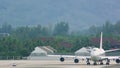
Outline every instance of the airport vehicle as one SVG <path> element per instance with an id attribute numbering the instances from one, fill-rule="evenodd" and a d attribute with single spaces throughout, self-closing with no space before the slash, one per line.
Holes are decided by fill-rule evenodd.
<path id="1" fill-rule="evenodd" d="M 102 43 L 102 35 L 103 35 L 101 31 L 100 43 L 100 47 L 98 48 L 95 47 L 90 49 L 89 52 L 90 52 L 90 56 L 77 56 L 67 55 L 63 55 L 60 57 L 60 61 L 63 62 L 66 60 L 64 59 L 70 58 L 74 58 L 74 62 L 77 63 L 80 61 L 78 60 L 86 60 L 87 65 L 90 65 L 91 64 L 90 61 L 93 61 L 93 65 L 97 65 L 98 61 L 100 64 L 101 65 L 105 64 L 102 62 L 105 61 L 107 66 L 108 65 L 110 64 L 110 60 L 114 60 L 117 62 L 115 63 L 120 63 L 120 56 L 105 56 L 105 53 L 108 52 L 120 50 L 120 49 L 106 50 L 105 50 L 101 47 L 103 46 Z"/>

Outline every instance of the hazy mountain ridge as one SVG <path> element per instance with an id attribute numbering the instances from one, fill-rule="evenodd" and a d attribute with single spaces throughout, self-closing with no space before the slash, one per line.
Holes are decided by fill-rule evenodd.
<path id="1" fill-rule="evenodd" d="M 119 6 L 120 0 L 73 0 L 75 1 L 71 0 L 0 0 L 0 23 L 9 23 L 16 26 L 27 25 L 35 25 L 39 24 L 46 25 L 51 25 L 57 22 L 64 21 L 68 22 L 70 25 L 72 29 L 78 30 L 86 28 L 91 25 L 100 25 L 104 23 L 104 22 L 108 20 L 114 23 L 120 19 L 120 14 L 119 16 L 120 8 L 120 4 Z"/>

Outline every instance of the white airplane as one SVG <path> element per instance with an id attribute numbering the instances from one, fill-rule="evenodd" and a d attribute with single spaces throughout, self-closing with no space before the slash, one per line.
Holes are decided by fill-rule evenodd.
<path id="1" fill-rule="evenodd" d="M 88 60 L 86 61 L 87 65 L 90 65 L 90 60 L 93 61 L 93 65 L 97 65 L 97 62 L 100 62 L 100 65 L 103 65 L 104 64 L 103 61 L 106 61 L 106 65 L 109 65 L 110 64 L 110 60 L 114 60 L 117 62 L 115 63 L 120 63 L 120 56 L 105 56 L 105 53 L 108 52 L 120 50 L 120 49 L 106 50 L 105 50 L 101 47 L 103 46 L 102 43 L 102 35 L 103 35 L 101 31 L 100 47 L 101 48 L 98 48 L 94 47 L 96 48 L 91 48 L 89 52 L 90 52 L 90 56 L 75 56 L 67 55 L 63 55 L 60 57 L 60 61 L 63 62 L 65 59 L 70 58 L 74 58 L 74 62 L 77 63 L 80 61 L 78 60 Z M 57 54 L 57 56 L 58 56 L 58 55 Z M 60 56 L 60 55 L 59 54 L 59 56 Z"/>

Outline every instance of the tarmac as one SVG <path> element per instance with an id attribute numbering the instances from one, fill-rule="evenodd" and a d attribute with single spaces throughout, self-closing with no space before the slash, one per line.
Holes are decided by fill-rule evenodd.
<path id="1" fill-rule="evenodd" d="M 60 62 L 59 60 L 0 60 L 0 68 L 120 68 L 120 65 L 115 63 L 115 62 L 112 61 L 111 65 L 91 65 L 93 64 L 89 65 L 86 65 L 86 62 L 82 61 L 77 64 L 76 65 L 73 61 L 69 60 L 64 62 Z"/>

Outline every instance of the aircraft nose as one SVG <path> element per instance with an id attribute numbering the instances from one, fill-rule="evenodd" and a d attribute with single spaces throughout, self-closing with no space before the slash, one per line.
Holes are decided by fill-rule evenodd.
<path id="1" fill-rule="evenodd" d="M 94 53 L 91 53 L 91 56 L 94 56 Z"/>
<path id="2" fill-rule="evenodd" d="M 91 56 L 96 56 L 97 54 L 95 52 L 91 52 Z"/>

